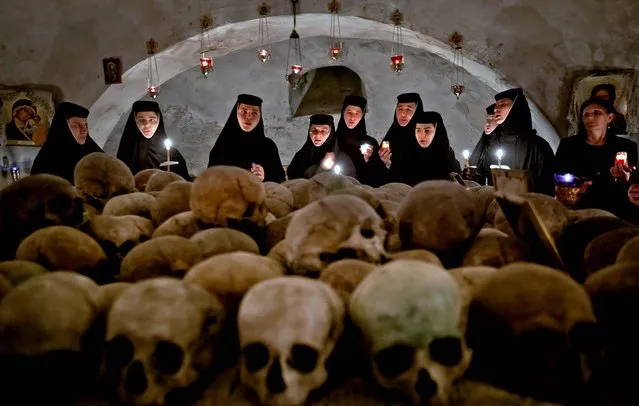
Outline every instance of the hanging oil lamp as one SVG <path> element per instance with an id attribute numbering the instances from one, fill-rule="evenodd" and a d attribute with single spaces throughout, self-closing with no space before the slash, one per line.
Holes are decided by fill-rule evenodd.
<path id="1" fill-rule="evenodd" d="M 146 41 L 147 56 L 149 55 L 148 59 L 147 70 L 147 92 L 149 96 L 155 99 L 159 93 L 159 74 L 156 56 L 158 49 L 158 43 L 152 38 Z"/>
<path id="2" fill-rule="evenodd" d="M 328 4 L 328 8 L 331 18 L 329 38 L 329 52 L 328 54 L 332 61 L 336 61 L 342 58 L 343 54 L 343 44 L 341 38 L 341 33 L 339 19 L 339 13 L 341 6 L 339 0 L 331 0 Z"/>
<path id="3" fill-rule="evenodd" d="M 213 59 L 206 54 L 211 49 L 210 45 L 209 30 L 212 24 L 212 20 L 210 16 L 205 15 L 200 18 L 201 36 L 201 55 L 199 61 L 200 69 L 204 77 L 208 77 L 208 74 L 214 69 Z"/>
<path id="4" fill-rule="evenodd" d="M 270 59 L 271 55 L 269 43 L 270 43 L 268 28 L 268 24 L 267 17 L 270 11 L 270 7 L 267 3 L 263 3 L 258 6 L 259 21 L 258 36 L 258 41 L 259 45 L 257 53 L 259 62 L 264 63 Z"/>
<path id="5" fill-rule="evenodd" d="M 391 21 L 394 26 L 393 31 L 391 55 L 390 58 L 391 62 L 390 66 L 392 71 L 399 74 L 404 70 L 405 64 L 405 58 L 403 52 L 402 26 L 403 20 L 403 15 L 397 8 L 391 16 Z"/>

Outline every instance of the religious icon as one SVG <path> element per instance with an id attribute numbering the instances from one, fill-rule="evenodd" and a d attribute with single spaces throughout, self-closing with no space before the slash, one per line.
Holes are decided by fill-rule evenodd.
<path id="1" fill-rule="evenodd" d="M 17 88 L 0 89 L 0 136 L 5 137 L 7 145 L 39 146 L 43 145 L 46 139 L 51 121 L 55 111 L 52 94 L 46 91 Z"/>
<path id="2" fill-rule="evenodd" d="M 117 84 L 122 83 L 122 65 L 121 58 L 117 57 L 113 57 L 109 58 L 103 58 L 103 70 L 104 74 L 105 84 Z"/>

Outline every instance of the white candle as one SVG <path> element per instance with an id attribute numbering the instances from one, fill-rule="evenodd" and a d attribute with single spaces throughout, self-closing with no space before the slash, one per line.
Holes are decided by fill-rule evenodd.
<path id="1" fill-rule="evenodd" d="M 496 151 L 496 155 L 498 160 L 498 165 L 501 169 L 501 161 L 504 155 L 504 152 L 501 148 Z"/>
<path id="2" fill-rule="evenodd" d="M 167 171 L 171 172 L 170 171 L 170 149 L 172 145 L 172 143 L 170 139 L 168 137 L 166 140 L 165 138 L 164 145 L 165 146 L 167 153 Z"/>
<path id="3" fill-rule="evenodd" d="M 466 149 L 462 151 L 463 158 L 465 159 L 465 167 L 469 167 L 470 166 L 469 161 L 470 155 L 470 151 Z"/>

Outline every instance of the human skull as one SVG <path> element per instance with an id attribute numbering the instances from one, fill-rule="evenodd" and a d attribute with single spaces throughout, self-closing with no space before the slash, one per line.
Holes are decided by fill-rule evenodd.
<path id="1" fill-rule="evenodd" d="M 521 241 L 510 236 L 503 232 L 493 228 L 482 228 L 476 237 L 474 241 L 464 256 L 461 265 L 462 267 L 483 266 L 487 266 L 499 268 L 510 263 L 526 260 L 528 253 L 527 246 Z"/>
<path id="2" fill-rule="evenodd" d="M 151 211 L 155 204 L 155 198 L 147 193 L 135 192 L 113 197 L 106 202 L 102 211 L 102 214 L 115 216 L 134 215 L 146 218 L 151 219 Z"/>
<path id="3" fill-rule="evenodd" d="M 261 404 L 283 406 L 303 404 L 311 391 L 323 385 L 329 376 L 324 364 L 332 352 L 343 330 L 345 309 L 340 298 L 329 286 L 321 282 L 301 277 L 292 276 L 274 278 L 258 283 L 249 290 L 240 305 L 238 317 L 238 326 L 241 351 L 240 379 L 243 384 L 254 390 Z"/>
<path id="4" fill-rule="evenodd" d="M 135 192 L 135 183 L 133 175 L 128 167 L 121 161 L 114 157 L 101 152 L 94 152 L 83 157 L 77 164 L 74 170 L 74 183 L 77 189 L 87 198 L 89 203 L 100 209 L 106 200 L 119 195 Z"/>
<path id="5" fill-rule="evenodd" d="M 584 252 L 584 269 L 587 275 L 591 275 L 604 268 L 617 262 L 618 255 L 624 246 L 635 237 L 639 237 L 639 227 L 629 227 L 609 231 L 595 238 L 589 243 Z"/>
<path id="6" fill-rule="evenodd" d="M 86 233 L 94 238 L 100 245 L 106 254 L 115 264 L 119 264 L 126 255 L 137 245 L 150 239 L 153 233 L 153 225 L 149 219 L 134 215 L 117 216 L 105 215 L 98 215 L 86 223 L 83 229 Z"/>
<path id="7" fill-rule="evenodd" d="M 411 260 L 397 260 L 373 270 L 352 293 L 350 304 L 350 314 L 353 321 L 361 331 L 369 347 L 372 360 L 374 377 L 381 386 L 399 390 L 410 397 L 415 404 L 433 404 L 442 405 L 447 403 L 453 381 L 462 376 L 469 364 L 471 355 L 465 344 L 460 326 L 460 316 L 462 301 L 459 287 L 451 275 L 444 269 L 424 262 Z"/>
<path id="8" fill-rule="evenodd" d="M 178 236 L 186 238 L 189 238 L 201 231 L 208 228 L 208 226 L 200 221 L 194 214 L 192 211 L 186 211 L 175 215 L 166 220 L 155 229 L 152 238 L 155 238 L 167 236 Z"/>
<path id="9" fill-rule="evenodd" d="M 0 303 L 0 374 L 3 378 L 2 404 L 45 404 L 49 403 L 74 404 L 73 399 L 95 383 L 99 366 L 100 349 L 104 339 L 104 322 L 100 315 L 103 305 L 99 287 L 87 277 L 72 272 L 54 272 L 30 278 L 13 289 Z M 28 386 L 34 390 L 25 390 Z"/>
<path id="10" fill-rule="evenodd" d="M 278 218 L 282 217 L 288 214 L 293 210 L 294 200 L 292 192 L 283 185 L 273 182 L 264 182 L 263 184 L 266 194 L 266 204 L 270 212 L 274 214 Z"/>
<path id="11" fill-rule="evenodd" d="M 249 236 L 239 231 L 227 228 L 214 228 L 201 231 L 193 235 L 189 240 L 197 245 L 201 255 L 202 260 L 218 255 L 238 251 L 259 254 L 260 252 L 256 242 Z"/>
<path id="12" fill-rule="evenodd" d="M 181 278 L 188 270 L 200 260 L 200 253 L 196 244 L 183 237 L 175 236 L 165 236 L 152 239 L 140 244 L 135 247 L 126 255 L 122 261 L 120 269 L 120 276 L 123 281 L 131 282 L 135 282 L 162 276 L 169 276 Z"/>
<path id="13" fill-rule="evenodd" d="M 0 229 L 11 231 L 3 233 L 0 249 L 0 260 L 9 260 L 14 258 L 17 247 L 24 238 L 36 230 L 53 225 L 79 226 L 83 220 L 83 199 L 73 186 L 66 180 L 53 175 L 43 174 L 38 174 L 26 177 L 8 186 L 0 191 Z"/>
<path id="14" fill-rule="evenodd" d="M 198 286 L 185 284 L 180 280 L 162 277 L 133 284 L 122 292 L 112 304 L 107 320 L 105 367 L 107 378 L 114 387 L 115 397 L 122 403 L 133 405 L 164 405 L 174 394 L 177 398 L 180 389 L 188 387 L 213 365 L 217 343 L 216 339 L 224 318 L 224 312 L 218 300 Z"/>
<path id="15" fill-rule="evenodd" d="M 151 214 L 153 222 L 157 226 L 174 215 L 184 212 L 190 211 L 190 195 L 192 184 L 191 182 L 183 181 L 176 181 L 167 185 L 158 195 L 155 199 L 155 203 L 152 207 Z"/>
<path id="16" fill-rule="evenodd" d="M 46 268 L 36 262 L 19 260 L 14 260 L 10 261 L 6 261 L 0 262 L 0 275 L 7 279 L 13 286 L 17 286 L 30 278 L 40 275 L 45 274 L 49 272 Z"/>
<path id="17" fill-rule="evenodd" d="M 138 172 L 134 175 L 134 178 L 136 189 L 141 192 L 144 192 L 151 176 L 157 172 L 161 172 L 162 170 L 155 168 L 151 168 L 149 169 L 145 169 Z"/>
<path id="18" fill-rule="evenodd" d="M 322 269 L 332 262 L 345 258 L 359 259 L 374 263 L 380 263 L 386 259 L 384 245 L 387 233 L 384 227 L 384 222 L 371 206 L 359 198 L 347 195 L 326 196 L 308 205 L 294 213 L 285 235 L 287 266 L 293 273 L 310 276 L 318 277 Z"/>
<path id="19" fill-rule="evenodd" d="M 145 192 L 160 192 L 167 186 L 171 183 L 178 181 L 186 181 L 183 177 L 173 172 L 164 171 L 156 172 L 149 177 L 148 182 L 145 188 Z"/>

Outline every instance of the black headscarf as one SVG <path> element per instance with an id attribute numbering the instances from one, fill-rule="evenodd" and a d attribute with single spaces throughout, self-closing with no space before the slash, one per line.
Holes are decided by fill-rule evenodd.
<path id="1" fill-rule="evenodd" d="M 262 114 L 258 123 L 252 131 L 246 133 L 240 126 L 237 116 L 237 108 L 240 103 L 259 107 L 261 112 L 262 101 L 259 97 L 240 93 L 217 140 L 210 152 L 208 167 L 220 165 L 236 166 L 250 171 L 253 163 L 260 165 L 264 168 L 265 181 L 281 182 L 285 180 L 285 174 L 281 162 L 276 144 L 270 139 L 265 136 Z"/>
<path id="2" fill-rule="evenodd" d="M 392 153 L 392 162 L 395 162 L 404 156 L 405 151 L 409 151 L 414 144 L 415 138 L 415 131 L 416 119 L 423 110 L 423 103 L 419 94 L 417 93 L 402 93 L 397 98 L 397 104 L 404 103 L 415 103 L 417 104 L 414 115 L 407 125 L 402 127 L 397 120 L 395 109 L 393 112 L 393 121 L 383 140 L 389 142 Z"/>
<path id="3" fill-rule="evenodd" d="M 74 137 L 67 120 L 73 117 L 87 118 L 89 114 L 89 110 L 79 105 L 68 102 L 61 102 L 57 108 L 46 140 L 35 159 L 30 174 L 46 173 L 56 175 L 66 179 L 72 183 L 74 182 L 73 175 L 76 164 L 85 156 L 94 152 L 103 152 L 93 139 L 88 135 L 84 144 L 79 144 Z"/>
<path id="4" fill-rule="evenodd" d="M 287 169 L 288 179 L 305 178 L 310 178 L 317 174 L 325 171 L 321 166 L 321 162 L 325 157 L 327 153 L 331 153 L 335 154 L 335 160 L 342 170 L 340 173 L 349 176 L 355 176 L 355 169 L 348 155 L 340 152 L 335 129 L 333 117 L 329 115 L 319 114 L 310 117 L 309 129 L 305 144 L 295 155 Z M 330 125 L 330 135 L 320 147 L 314 145 L 310 131 L 312 125 Z"/>
<path id="5" fill-rule="evenodd" d="M 477 166 L 480 158 L 480 154 L 487 148 L 491 141 L 491 135 L 495 133 L 496 128 L 491 134 L 486 134 L 484 130 L 470 157 L 469 162 L 471 166 Z M 494 111 L 496 104 L 494 103 L 487 107 L 486 108 L 486 115 L 494 115 L 495 113 Z"/>
<path id="6" fill-rule="evenodd" d="M 384 183 L 386 175 L 386 169 L 378 154 L 379 146 L 377 140 L 367 134 L 365 115 L 366 112 L 367 100 L 363 97 L 352 95 L 347 95 L 344 100 L 336 132 L 340 151 L 346 154 L 355 168 L 356 174 L 355 176 L 361 183 L 375 187 L 379 186 Z M 349 129 L 345 122 L 344 113 L 348 106 L 361 107 L 363 115 L 360 121 L 353 129 Z M 370 144 L 373 148 L 373 152 L 368 162 L 366 162 L 359 148 L 364 144 Z"/>
<path id="7" fill-rule="evenodd" d="M 461 173 L 461 166 L 455 157 L 454 152 L 450 146 L 448 135 L 442 117 L 439 113 L 432 111 L 416 112 L 414 117 L 415 125 L 420 124 L 433 124 L 436 129 L 434 137 L 430 145 L 425 148 L 419 145 L 414 133 L 408 150 L 407 149 L 405 158 L 394 163 L 391 167 L 391 175 L 392 181 L 414 185 L 423 181 L 441 179 L 450 180 L 450 172 Z"/>
<path id="8" fill-rule="evenodd" d="M 168 137 L 166 133 L 163 116 L 158 104 L 153 101 L 136 101 L 133 106 L 124 129 L 117 153 L 117 158 L 124 162 L 131 170 L 134 175 L 142 170 L 155 168 L 162 169 L 168 169 L 164 166 L 159 165 L 167 160 L 167 155 L 164 143 Z M 157 114 L 159 122 L 157 129 L 151 138 L 146 138 L 139 129 L 136 122 L 136 114 L 140 112 L 153 112 Z M 177 149 L 172 147 L 170 151 L 170 155 L 171 161 L 176 161 L 179 163 L 171 166 L 171 171 L 176 173 L 189 181 L 190 179 L 185 159 Z"/>

